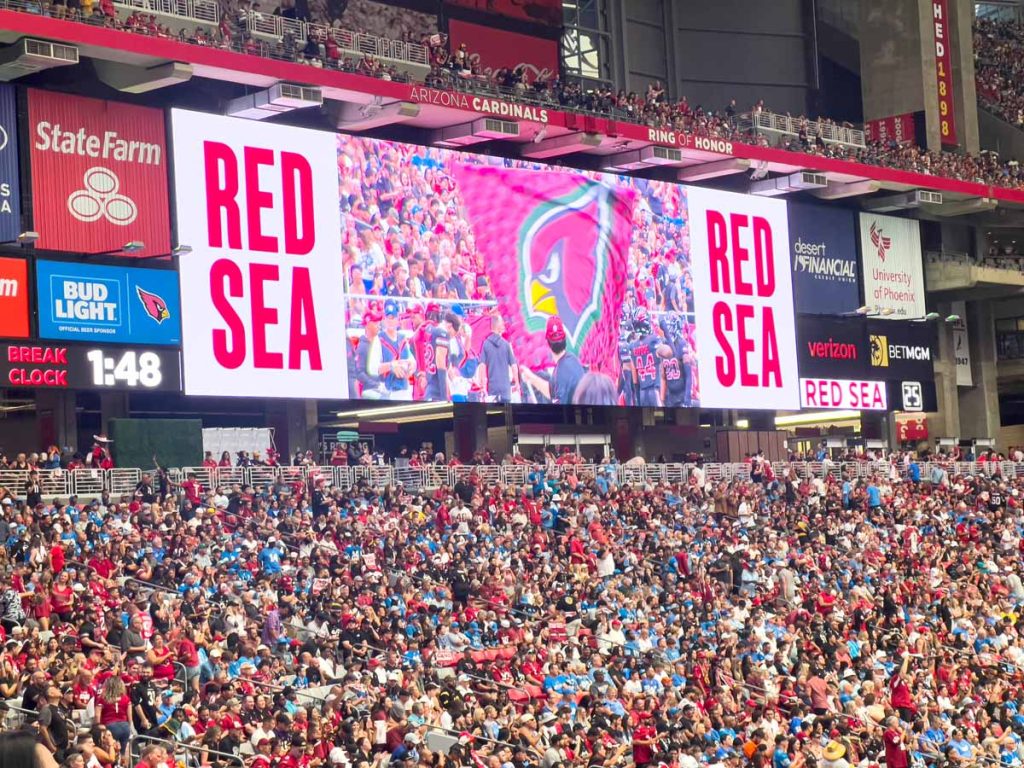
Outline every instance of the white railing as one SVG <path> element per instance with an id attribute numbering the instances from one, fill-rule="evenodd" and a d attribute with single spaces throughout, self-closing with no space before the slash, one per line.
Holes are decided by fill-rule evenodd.
<path id="1" fill-rule="evenodd" d="M 300 21 L 267 14 L 249 14 L 245 21 L 252 35 L 281 40 L 288 32 L 300 47 L 312 35 L 316 40 L 323 42 L 330 38 L 336 43 L 340 52 L 354 54 L 360 57 L 366 55 L 423 66 L 429 66 L 429 53 L 427 48 L 420 44 L 376 36 L 344 29 L 337 29 L 320 24 Z"/>
<path id="2" fill-rule="evenodd" d="M 812 141 L 820 135 L 824 142 L 860 148 L 866 148 L 866 138 L 863 130 L 826 122 L 814 121 L 804 118 L 768 112 L 757 112 L 741 116 L 740 121 L 741 126 L 747 126 L 755 132 L 773 133 L 778 135 L 799 136 L 802 128 L 806 132 L 808 139 Z"/>
<path id="3" fill-rule="evenodd" d="M 536 465 L 480 465 L 397 467 L 391 465 L 343 466 L 226 467 L 222 468 L 190 467 L 170 469 L 172 482 L 180 483 L 193 473 L 206 489 L 227 488 L 234 485 L 247 486 L 289 485 L 322 478 L 335 488 L 348 488 L 360 483 L 376 487 L 401 484 L 409 491 L 430 490 L 472 478 L 486 485 L 496 484 L 521 486 L 528 483 Z M 106 470 L 82 468 L 73 470 L 38 470 L 43 495 L 49 498 L 66 498 L 72 495 L 91 497 L 107 492 L 115 499 L 132 495 L 143 474 L 155 475 L 154 471 L 135 468 L 117 468 Z M 650 463 L 646 464 L 585 464 L 547 467 L 548 477 L 561 478 L 571 473 L 585 481 L 602 472 L 612 483 L 639 485 L 688 482 L 697 464 L 689 463 Z M 792 471 L 800 478 L 831 477 L 865 478 L 873 475 L 890 476 L 894 468 L 889 462 L 773 462 L 772 469 L 779 480 Z M 951 475 L 990 475 L 998 473 L 1006 477 L 1024 477 L 1024 463 L 1004 462 L 944 462 L 940 465 Z M 750 481 L 750 465 L 745 463 L 708 463 L 701 466 L 707 482 Z M 0 470 L 0 485 L 15 496 L 23 498 L 30 470 Z M 922 479 L 929 479 L 932 464 L 921 463 Z M 894 466 L 898 474 L 905 474 L 902 464 Z"/>
<path id="4" fill-rule="evenodd" d="M 220 20 L 220 9 L 218 3 L 210 0 L 115 0 L 114 5 L 157 14 L 209 24 L 218 24 Z"/>

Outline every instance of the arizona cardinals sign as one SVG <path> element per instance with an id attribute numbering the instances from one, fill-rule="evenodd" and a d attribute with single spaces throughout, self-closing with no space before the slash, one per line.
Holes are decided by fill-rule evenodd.
<path id="1" fill-rule="evenodd" d="M 37 261 L 36 282 L 40 337 L 47 339 L 86 340 L 121 343 L 168 345 L 180 345 L 180 304 L 176 275 L 172 270 L 111 266 L 55 261 Z"/>
<path id="2" fill-rule="evenodd" d="M 864 288 L 864 302 L 877 313 L 890 309 L 884 316 L 890 319 L 910 319 L 925 316 L 924 282 L 919 223 L 913 220 L 877 214 L 860 213 L 860 222 Z"/>

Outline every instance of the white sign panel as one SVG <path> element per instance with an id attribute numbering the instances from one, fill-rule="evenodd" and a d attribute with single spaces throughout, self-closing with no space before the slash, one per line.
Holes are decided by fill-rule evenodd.
<path id="1" fill-rule="evenodd" d="M 860 236 L 863 265 L 864 297 L 866 305 L 889 319 L 909 319 L 922 317 L 926 314 L 922 257 L 919 225 L 917 221 L 878 214 L 860 213 Z"/>
<path id="2" fill-rule="evenodd" d="M 887 397 L 886 384 L 882 381 L 873 381 L 800 378 L 801 408 L 857 410 L 887 410 Z"/>
<path id="3" fill-rule="evenodd" d="M 688 188 L 691 223 L 692 268 L 700 377 L 701 405 L 712 408 L 795 409 L 800 406 L 786 202 L 702 188 Z"/>
<path id="4" fill-rule="evenodd" d="M 952 313 L 960 318 L 952 327 L 952 335 L 953 351 L 956 367 L 956 381 L 958 386 L 973 387 L 970 352 L 966 320 L 966 303 L 962 301 L 955 301 L 951 305 Z"/>
<path id="5" fill-rule="evenodd" d="M 190 245 L 193 251 L 180 259 L 181 292 L 186 301 L 182 320 L 185 393 L 189 395 L 326 398 L 347 398 L 346 341 L 338 310 L 343 281 L 338 203 L 336 142 L 334 134 L 173 109 L 172 116 L 176 217 L 179 243 Z"/>

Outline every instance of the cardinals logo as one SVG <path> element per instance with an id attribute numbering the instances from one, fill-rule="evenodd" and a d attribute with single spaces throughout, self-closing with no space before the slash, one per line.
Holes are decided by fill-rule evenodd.
<path id="1" fill-rule="evenodd" d="M 170 313 L 163 298 L 156 294 L 144 290 L 137 286 L 136 288 L 138 297 L 148 315 L 159 324 L 170 317 Z"/>
<path id="2" fill-rule="evenodd" d="M 884 235 L 884 230 L 877 227 L 877 223 L 873 222 L 870 228 L 870 238 L 872 243 L 877 250 L 878 257 L 884 264 L 887 252 L 890 250 L 892 243 L 890 237 Z"/>
<path id="3" fill-rule="evenodd" d="M 520 301 L 527 329 L 536 332 L 543 330 L 549 317 L 558 316 L 562 320 L 571 348 L 577 349 L 600 313 L 600 290 L 608 272 L 613 223 L 612 190 L 600 184 L 586 182 L 570 194 L 540 203 L 522 224 L 519 237 Z"/>

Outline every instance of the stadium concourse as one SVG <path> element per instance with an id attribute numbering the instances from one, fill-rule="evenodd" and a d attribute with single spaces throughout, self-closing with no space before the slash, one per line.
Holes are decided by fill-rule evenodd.
<path id="1" fill-rule="evenodd" d="M 487 467 L 466 467 L 455 484 L 424 491 L 402 486 L 334 485 L 331 472 L 308 470 L 295 482 L 204 486 L 193 472 L 178 483 L 165 471 L 141 476 L 133 492 L 91 500 L 47 499 L 23 456 L 28 483 L 3 497 L 0 695 L 7 701 L 6 726 L 28 725 L 62 765 L 112 768 L 117 765 L 314 766 L 542 766 L 794 766 L 1019 765 L 1024 757 L 1021 676 L 1021 504 L 1020 466 L 993 461 L 922 465 L 907 455 L 869 464 L 766 466 L 756 459 L 731 480 L 694 465 L 677 481 L 616 483 L 624 464 L 595 472 L 559 464 L 529 465 L 518 483 L 484 482 Z M 257 469 L 206 466 L 207 473 Z"/>
<path id="2" fill-rule="evenodd" d="M 526 83 L 520 70 L 500 69 L 487 76 L 467 63 L 473 51 L 449 51 L 446 36 L 433 34 L 416 41 L 412 32 L 394 24 L 389 29 L 403 39 L 386 39 L 343 27 L 340 19 L 298 19 L 289 3 L 265 15 L 246 3 L 217 11 L 214 18 L 203 16 L 176 30 L 162 23 L 149 9 L 158 9 L 155 0 L 137 0 L 129 11 L 110 0 L 7 0 L 3 8 L 79 21 L 97 26 L 267 57 L 390 80 L 408 80 L 409 74 L 367 52 L 360 55 L 352 49 L 405 51 L 396 55 L 431 68 L 424 82 L 439 88 L 494 94 L 511 101 L 523 101 L 703 136 L 759 144 L 768 141 L 755 127 L 742 125 L 735 99 L 720 108 L 689 103 L 685 97 L 671 102 L 660 83 L 651 84 L 643 93 L 586 88 L 553 76 Z M 1022 169 L 1015 158 L 1000 159 L 996 152 L 972 153 L 934 152 L 910 143 L 874 140 L 861 147 L 824 140 L 821 131 L 837 124 L 824 115 L 815 121 L 799 116 L 797 136 L 783 138 L 781 147 L 791 151 L 1017 189 L 1022 187 Z M 1018 96 L 1014 96 L 1013 56 L 999 57 L 1000 46 L 1020 46 L 1020 32 L 1012 22 L 980 22 L 975 38 L 978 49 L 978 98 L 1002 117 L 1018 124 Z M 747 110 L 754 115 L 768 110 L 762 99 Z M 278 30 L 278 35 L 254 35 L 253 30 Z M 287 21 L 279 28 L 271 20 L 280 17 Z"/>

